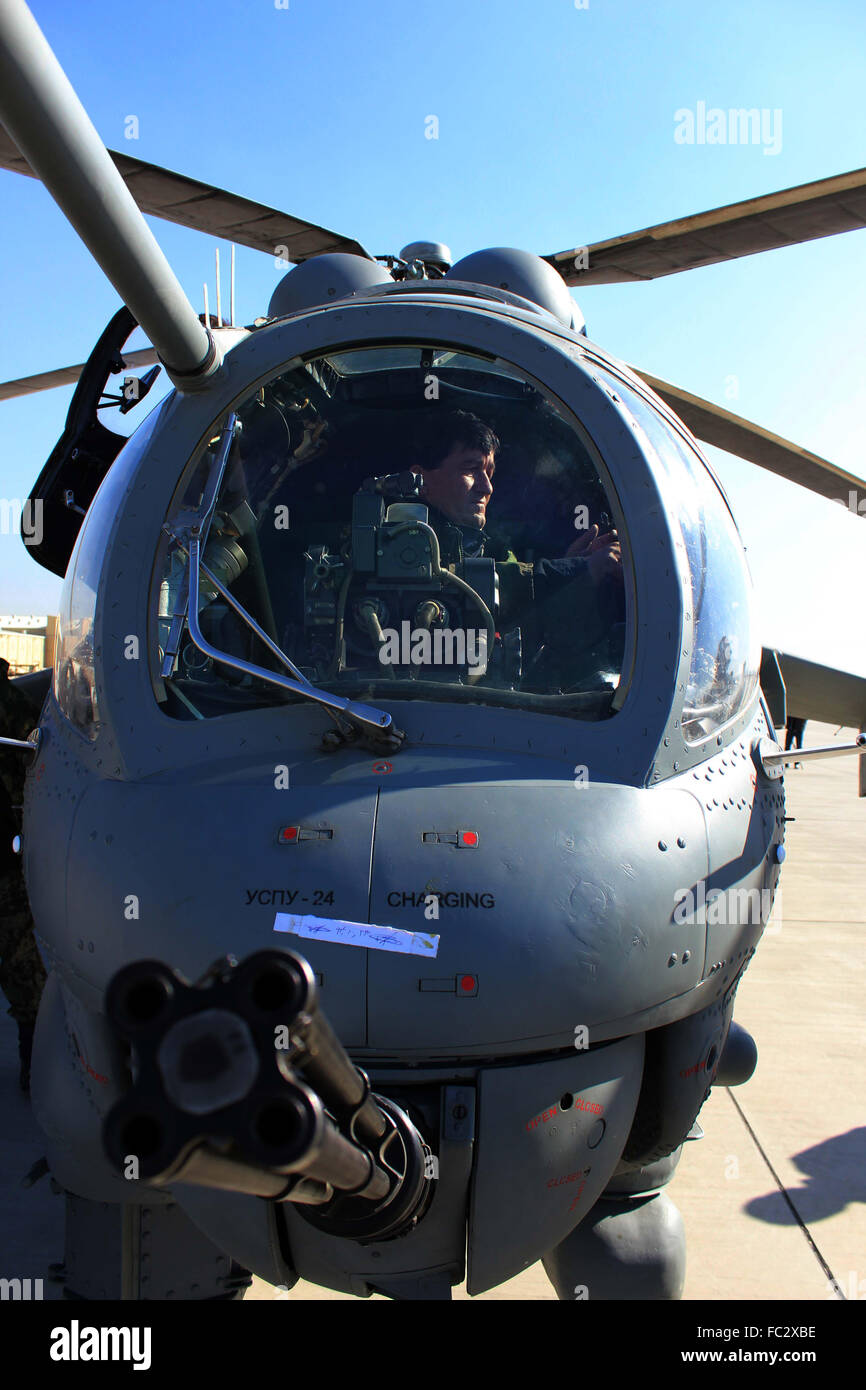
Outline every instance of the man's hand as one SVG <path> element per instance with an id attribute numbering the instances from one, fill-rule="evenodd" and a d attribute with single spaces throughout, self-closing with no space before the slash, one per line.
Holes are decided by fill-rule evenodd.
<path id="1" fill-rule="evenodd" d="M 612 530 L 600 536 L 598 525 L 594 525 L 573 542 L 566 552 L 566 558 L 576 557 L 585 559 L 592 582 L 596 586 L 609 577 L 621 579 L 622 575 L 621 545 L 616 531 Z"/>

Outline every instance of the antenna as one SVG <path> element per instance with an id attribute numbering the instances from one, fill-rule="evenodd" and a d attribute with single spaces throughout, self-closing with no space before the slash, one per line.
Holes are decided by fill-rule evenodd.
<path id="1" fill-rule="evenodd" d="M 219 248 L 217 247 L 215 251 L 216 273 L 216 308 L 217 326 L 222 327 L 221 293 L 220 272 L 220 261 Z"/>
<path id="2" fill-rule="evenodd" d="M 230 325 L 234 328 L 235 320 L 235 245 L 231 244 L 231 250 L 230 273 Z"/>
<path id="3" fill-rule="evenodd" d="M 210 326 L 209 304 L 208 297 L 208 289 L 207 284 L 205 281 L 203 285 L 204 299 L 204 308 L 205 326 L 209 328 Z"/>

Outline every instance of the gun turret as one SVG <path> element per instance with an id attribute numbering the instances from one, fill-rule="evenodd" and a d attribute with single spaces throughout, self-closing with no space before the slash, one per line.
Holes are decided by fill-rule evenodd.
<path id="1" fill-rule="evenodd" d="M 308 1220 L 330 1234 L 377 1241 L 401 1234 L 418 1220 L 431 1197 L 431 1151 L 409 1117 L 389 1099 L 372 1094 L 367 1075 L 353 1064 L 320 1008 L 315 976 L 308 962 L 297 954 L 268 950 L 254 954 L 239 964 L 230 956 L 216 962 L 195 985 L 157 960 L 139 962 L 123 968 L 109 984 L 105 1006 L 109 1022 L 130 1047 L 133 1085 L 106 1117 L 102 1135 L 107 1156 L 116 1168 L 154 1187 L 192 1183 L 297 1203 Z"/>

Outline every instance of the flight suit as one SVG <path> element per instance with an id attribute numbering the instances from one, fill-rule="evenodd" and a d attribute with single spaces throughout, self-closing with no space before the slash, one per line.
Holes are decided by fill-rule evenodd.
<path id="1" fill-rule="evenodd" d="M 586 558 L 540 559 L 531 564 L 520 562 L 508 546 L 483 529 L 458 526 L 431 508 L 431 522 L 438 535 L 443 564 L 474 556 L 496 560 L 502 601 L 502 626 L 518 623 L 522 629 L 525 653 L 530 661 L 534 682 L 565 690 L 598 685 L 601 671 L 619 671 L 622 664 L 625 610 L 622 580 L 607 578 L 597 587 L 591 579 Z"/>
<path id="2" fill-rule="evenodd" d="M 18 1024 L 22 1089 L 28 1089 L 30 1052 L 33 1032 L 46 974 L 36 946 L 20 858 L 12 849 L 12 838 L 19 833 L 25 774 L 29 760 L 25 753 L 0 748 L 0 988 L 11 1006 L 8 1011 Z M 8 681 L 8 664 L 0 660 L 0 735 L 25 740 L 38 722 L 39 710 L 23 692 Z"/>

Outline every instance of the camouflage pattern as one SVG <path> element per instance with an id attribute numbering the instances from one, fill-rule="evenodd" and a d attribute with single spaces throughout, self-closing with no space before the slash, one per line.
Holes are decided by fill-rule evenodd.
<path id="1" fill-rule="evenodd" d="M 32 1025 L 35 1021 L 46 976 L 34 939 L 33 927 L 20 860 L 12 851 L 11 841 L 20 830 L 25 775 L 30 761 L 28 755 L 12 750 L 0 751 L 0 988 L 11 1006 L 8 1011 L 19 1025 Z M 0 735 L 24 740 L 38 723 L 39 711 L 25 694 L 8 680 L 8 663 L 0 658 Z"/>
<path id="2" fill-rule="evenodd" d="M 9 665 L 5 658 L 0 658 L 0 735 L 14 739 L 25 740 L 38 723 L 40 710 L 21 689 L 8 679 Z M 29 761 L 28 755 L 14 750 L 0 749 L 0 779 L 19 815 L 22 803 L 24 783 Z"/>

